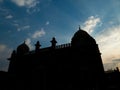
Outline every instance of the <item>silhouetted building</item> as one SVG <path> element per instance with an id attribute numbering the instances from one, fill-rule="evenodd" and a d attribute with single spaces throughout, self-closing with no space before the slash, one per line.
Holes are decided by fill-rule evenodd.
<path id="1" fill-rule="evenodd" d="M 51 90 L 55 89 L 56 90 L 61 89 L 61 90 L 65 89 L 76 90 L 81 88 L 86 90 L 91 89 L 97 89 L 102 87 L 103 79 L 104 75 L 103 62 L 102 64 L 101 54 L 95 40 L 86 32 L 83 30 L 79 29 L 74 35 L 71 40 L 71 43 L 64 44 L 60 45 L 56 45 L 57 42 L 54 36 L 50 42 L 51 42 L 51 47 L 41 48 L 40 49 L 40 45 L 39 40 L 35 45 L 35 51 L 29 51 L 29 47 L 25 44 L 25 42 L 19 46 L 18 45 L 17 51 L 13 51 L 13 52 L 10 59 L 9 57 L 10 63 L 8 73 L 16 75 L 17 83 L 16 87 L 17 86 L 20 90 L 24 88 L 31 89 L 31 88 L 36 89 L 47 90 Z"/>

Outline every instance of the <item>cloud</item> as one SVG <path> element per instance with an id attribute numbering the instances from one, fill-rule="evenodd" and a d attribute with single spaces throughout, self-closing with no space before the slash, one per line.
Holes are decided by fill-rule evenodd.
<path id="1" fill-rule="evenodd" d="M 34 8 L 27 8 L 26 12 L 29 14 L 31 14 L 35 12 L 39 12 L 40 10 L 40 8 L 36 7 Z"/>
<path id="2" fill-rule="evenodd" d="M 83 24 L 83 29 L 85 30 L 90 34 L 93 32 L 98 23 L 101 23 L 101 21 L 99 17 L 90 16 L 87 21 L 86 20 Z"/>
<path id="3" fill-rule="evenodd" d="M 2 44 L 0 44 L 0 52 L 3 52 L 6 48 L 6 46 Z"/>
<path id="4" fill-rule="evenodd" d="M 48 20 L 45 25 L 49 25 L 50 23 Z"/>
<path id="5" fill-rule="evenodd" d="M 39 12 L 40 10 L 40 8 L 36 6 L 40 3 L 40 0 L 11 0 L 13 3 L 20 7 L 26 7 L 27 8 L 26 11 L 28 14 L 31 14 L 35 12 Z"/>
<path id="6" fill-rule="evenodd" d="M 38 1 L 40 0 L 11 0 L 12 2 L 21 7 L 33 8 L 34 7 L 41 2 Z"/>
<path id="7" fill-rule="evenodd" d="M 8 48 L 7 45 L 3 44 L 0 44 L 0 70 L 7 71 L 8 69 L 9 61 L 8 63 L 7 58 L 9 58 L 11 54 L 12 50 L 13 49 Z"/>
<path id="8" fill-rule="evenodd" d="M 26 44 L 29 46 L 30 50 L 33 50 L 34 48 L 31 43 L 31 39 L 29 38 L 26 39 Z"/>
<path id="9" fill-rule="evenodd" d="M 120 62 L 120 57 L 119 59 L 111 60 L 114 62 Z"/>
<path id="10" fill-rule="evenodd" d="M 9 15 L 4 18 L 9 19 L 13 18 L 13 16 L 11 15 Z"/>
<path id="11" fill-rule="evenodd" d="M 17 31 L 28 30 L 30 27 L 30 25 L 27 25 L 20 27 L 19 24 L 15 24 L 13 25 L 17 27 Z"/>
<path id="12" fill-rule="evenodd" d="M 97 42 L 99 45 L 100 50 L 102 53 L 103 62 L 106 63 L 112 63 L 112 60 L 119 59 L 120 57 L 120 26 L 114 26 L 110 28 L 108 28 L 104 30 L 95 37 Z"/>
<path id="13" fill-rule="evenodd" d="M 23 30 L 28 29 L 31 27 L 28 25 L 22 27 Z"/>
<path id="14" fill-rule="evenodd" d="M 104 66 L 105 71 L 112 69 L 113 71 L 117 66 L 120 70 L 120 58 L 118 59 L 111 60 L 114 62 L 110 63 L 105 63 Z"/>
<path id="15" fill-rule="evenodd" d="M 41 28 L 41 30 L 36 31 L 32 36 L 32 38 L 36 38 L 41 37 L 46 34 L 45 33 L 45 32 L 43 28 Z"/>
<path id="16" fill-rule="evenodd" d="M 40 29 L 42 30 L 39 30 L 35 31 L 31 37 L 26 39 L 27 40 L 25 40 L 27 45 L 28 45 L 31 50 L 35 49 L 34 48 L 34 47 L 31 43 L 31 39 L 35 39 L 41 37 L 46 34 L 43 28 Z"/>

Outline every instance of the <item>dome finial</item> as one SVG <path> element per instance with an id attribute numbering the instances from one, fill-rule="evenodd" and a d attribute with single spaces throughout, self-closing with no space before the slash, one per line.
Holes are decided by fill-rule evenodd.
<path id="1" fill-rule="evenodd" d="M 79 30 L 81 30 L 80 25 L 79 26 Z"/>
<path id="2" fill-rule="evenodd" d="M 23 43 L 24 43 L 25 45 L 26 41 L 25 39 Z"/>
<path id="3" fill-rule="evenodd" d="M 28 39 L 24 39 L 24 42 L 22 43 L 26 44 L 27 40 Z"/>

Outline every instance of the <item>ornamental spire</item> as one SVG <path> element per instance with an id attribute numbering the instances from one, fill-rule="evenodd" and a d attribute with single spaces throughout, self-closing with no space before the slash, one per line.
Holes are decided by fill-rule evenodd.
<path id="1" fill-rule="evenodd" d="M 80 25 L 79 26 L 79 30 L 81 30 Z"/>

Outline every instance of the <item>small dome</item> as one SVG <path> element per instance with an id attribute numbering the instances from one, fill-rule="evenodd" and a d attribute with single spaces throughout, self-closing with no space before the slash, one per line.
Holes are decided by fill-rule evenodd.
<path id="1" fill-rule="evenodd" d="M 86 46 L 90 46 L 96 44 L 95 40 L 89 35 L 86 31 L 82 30 L 79 28 L 79 29 L 74 35 L 71 41 L 72 46 L 75 47 Z"/>
<path id="2" fill-rule="evenodd" d="M 29 52 L 29 48 L 25 43 L 24 41 L 24 43 L 18 46 L 17 49 L 17 54 L 22 55 Z"/>

